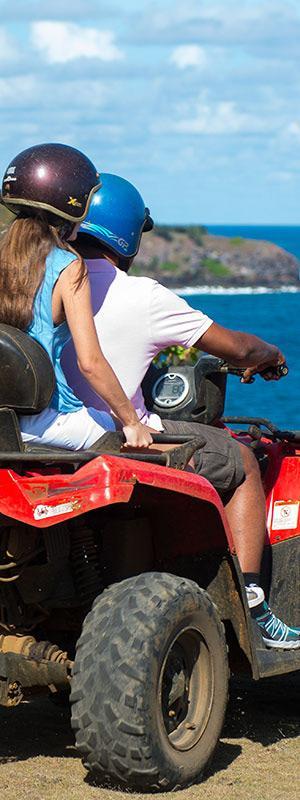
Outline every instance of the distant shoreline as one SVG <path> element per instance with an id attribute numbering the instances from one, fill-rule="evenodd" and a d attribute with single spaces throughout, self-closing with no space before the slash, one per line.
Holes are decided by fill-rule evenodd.
<path id="1" fill-rule="evenodd" d="M 203 285 L 205 286 L 191 287 L 187 286 L 185 287 L 173 289 L 174 293 L 181 295 L 214 294 L 223 295 L 221 294 L 232 295 L 240 294 L 238 295 L 261 294 L 273 294 L 296 293 L 300 293 L 300 288 L 293 286 L 282 286 L 278 288 L 273 288 L 265 286 L 260 286 L 252 287 L 254 286 L 234 287 L 225 287 L 221 285 L 211 286 Z"/>
<path id="2" fill-rule="evenodd" d="M 237 293 L 246 294 L 253 293 L 260 294 L 279 290 L 283 292 L 300 289 L 299 271 L 300 265 L 300 257 L 295 256 L 275 243 L 255 238 L 245 238 L 233 229 L 230 237 L 224 235 L 224 229 L 216 235 L 206 231 L 202 226 L 179 227 L 162 226 L 156 225 L 151 236 L 142 239 L 139 253 L 131 269 L 131 274 L 149 277 L 159 281 L 164 285 L 180 294 L 185 293 Z M 289 241 L 285 234 L 282 242 L 287 248 Z M 299 248 L 300 231 L 297 231 L 297 243 Z M 258 234 L 258 229 L 251 229 L 251 233 Z"/>

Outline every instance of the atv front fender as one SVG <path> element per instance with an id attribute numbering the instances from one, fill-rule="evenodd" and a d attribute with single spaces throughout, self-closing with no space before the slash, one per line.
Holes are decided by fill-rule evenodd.
<path id="1" fill-rule="evenodd" d="M 32 472 L 21 475 L 11 469 L 0 469 L 0 514 L 40 528 L 45 528 L 93 510 L 116 503 L 127 503 L 130 499 L 135 485 L 139 484 L 167 490 L 207 502 L 215 506 L 221 519 L 230 551 L 234 553 L 232 536 L 219 495 L 208 480 L 193 473 L 173 469 L 130 459 L 126 460 L 116 456 L 105 455 L 98 457 L 81 467 L 73 474 L 58 472 L 51 474 L 46 474 L 46 468 L 41 472 Z"/>
<path id="2" fill-rule="evenodd" d="M 217 606 L 221 617 L 231 620 L 238 641 L 253 668 L 253 648 L 251 644 L 251 624 L 245 606 L 245 591 L 231 533 L 219 495 L 207 479 L 189 472 L 109 455 L 97 457 L 80 468 L 73 474 L 58 472 L 51 474 L 33 472 L 21 475 L 11 469 L 0 470 L 0 513 L 6 517 L 42 529 L 64 522 L 89 512 L 118 503 L 128 504 L 135 489 L 145 487 L 150 493 L 158 491 L 166 500 L 158 504 L 159 512 L 163 513 L 163 505 L 167 510 L 170 538 L 160 539 L 161 554 L 175 560 L 183 554 L 192 558 L 198 554 L 206 560 L 206 587 Z M 182 516 L 186 523 L 190 515 L 189 535 L 184 537 L 174 532 L 177 526 L 170 524 L 170 519 L 180 520 L 175 508 L 182 508 Z M 201 521 L 206 515 L 217 524 L 210 526 L 210 536 L 206 538 L 200 535 Z M 208 565 L 209 557 L 214 563 L 214 575 L 210 574 Z M 174 495 L 173 510 L 170 501 L 170 492 Z M 157 554 L 160 559 L 158 538 L 157 534 Z M 204 584 L 199 573 L 200 585 Z"/>

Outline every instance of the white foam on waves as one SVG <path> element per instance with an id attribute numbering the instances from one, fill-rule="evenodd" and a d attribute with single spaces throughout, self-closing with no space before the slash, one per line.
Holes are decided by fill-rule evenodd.
<path id="1" fill-rule="evenodd" d="M 215 294 L 222 295 L 238 295 L 261 294 L 292 293 L 296 293 L 300 292 L 300 288 L 288 285 L 277 288 L 273 288 L 262 286 L 228 287 L 228 288 L 221 286 L 204 286 L 190 287 L 189 286 L 174 290 L 175 293 L 181 295 Z"/>

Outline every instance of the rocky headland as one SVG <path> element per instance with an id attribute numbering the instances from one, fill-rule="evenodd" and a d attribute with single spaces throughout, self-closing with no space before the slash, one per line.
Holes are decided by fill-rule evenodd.
<path id="1" fill-rule="evenodd" d="M 155 225 L 154 230 L 143 236 L 139 252 L 131 268 L 131 274 L 144 275 L 157 279 L 164 285 L 173 289 L 208 287 L 240 288 L 247 287 L 254 288 L 264 286 L 271 290 L 289 287 L 300 290 L 300 262 L 296 257 L 279 247 L 267 241 L 245 239 L 238 236 L 232 238 L 209 234 L 204 226 L 199 225 L 179 226 Z M 0 237 L 15 217 L 2 206 L 0 210 Z"/>
<path id="2" fill-rule="evenodd" d="M 140 250 L 131 269 L 132 274 L 145 275 L 158 279 L 165 285 L 174 289 L 186 287 L 212 286 L 233 287 L 251 287 L 264 286 L 270 289 L 279 289 L 283 287 L 292 287 L 300 289 L 299 273 L 300 263 L 296 257 L 270 242 L 211 235 L 201 226 L 165 226 L 156 226 L 152 232 L 143 236 Z"/>

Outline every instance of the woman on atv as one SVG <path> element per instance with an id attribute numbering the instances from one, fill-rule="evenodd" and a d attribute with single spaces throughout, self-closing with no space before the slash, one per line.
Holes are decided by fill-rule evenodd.
<path id="1" fill-rule="evenodd" d="M 114 430 L 115 426 L 111 413 L 91 407 L 86 408 L 68 385 L 60 365 L 60 356 L 65 343 L 72 337 L 79 369 L 95 393 L 101 396 L 120 421 L 128 444 L 137 447 L 148 446 L 152 441 L 150 433 L 140 422 L 137 414 L 101 350 L 93 319 L 88 276 L 84 261 L 75 251 L 70 243 L 76 237 L 77 229 L 87 214 L 93 194 L 101 187 L 101 179 L 95 167 L 83 153 L 71 147 L 60 144 L 42 144 L 23 151 L 9 164 L 4 177 L 1 202 L 17 215 L 2 238 L 0 249 L 0 275 L 1 321 L 26 331 L 46 349 L 54 366 L 56 385 L 50 408 L 35 416 L 23 416 L 20 421 L 23 439 L 75 449 L 94 446 L 106 430 Z"/>
<path id="2" fill-rule="evenodd" d="M 144 277 L 134 277 L 126 274 L 139 248 L 142 233 L 153 226 L 150 214 L 139 193 L 132 184 L 115 175 L 103 174 L 101 191 L 93 196 L 88 215 L 82 225 L 75 245 L 86 259 L 91 283 L 95 325 L 105 353 L 137 411 L 139 417 L 146 425 L 171 433 L 200 433 L 206 440 L 206 445 L 195 456 L 195 472 L 209 479 L 222 496 L 244 579 L 251 613 L 260 626 L 265 644 L 269 647 L 292 649 L 300 647 L 300 629 L 288 627 L 269 610 L 260 583 L 260 566 L 266 530 L 265 498 L 257 462 L 251 450 L 240 444 L 225 431 L 197 423 L 163 420 L 147 411 L 140 385 L 154 356 L 168 345 L 177 344 L 187 347 L 192 346 L 222 358 L 234 365 L 245 367 L 244 380 L 248 381 L 254 373 L 269 367 L 271 371 L 266 377 L 275 377 L 271 368 L 284 362 L 284 357 L 277 347 L 249 334 L 228 330 L 218 325 L 201 312 L 193 309 L 182 299 L 155 281 Z M 63 353 L 62 362 L 69 382 L 87 406 L 92 404 L 105 411 L 102 399 L 97 397 L 77 369 L 76 358 L 70 342 Z"/>

